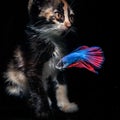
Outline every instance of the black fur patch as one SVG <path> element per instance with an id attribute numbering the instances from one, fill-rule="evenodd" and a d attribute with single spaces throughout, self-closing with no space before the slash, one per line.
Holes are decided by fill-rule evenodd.
<path id="1" fill-rule="evenodd" d="M 64 4 L 62 2 L 57 6 L 57 10 L 62 14 L 64 14 L 64 9 L 63 11 Z"/>

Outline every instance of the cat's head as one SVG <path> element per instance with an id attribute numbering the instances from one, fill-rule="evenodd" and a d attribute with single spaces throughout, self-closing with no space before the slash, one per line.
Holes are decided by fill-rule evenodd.
<path id="1" fill-rule="evenodd" d="M 68 0 L 29 0 L 28 7 L 31 18 L 35 23 L 39 23 L 40 25 L 40 23 L 44 24 L 43 20 L 41 23 L 41 18 L 47 21 L 46 22 L 50 23 L 55 30 L 65 31 L 69 29 L 72 25 L 74 21 L 74 13 L 67 1 Z M 49 24 L 48 26 L 50 27 Z"/>

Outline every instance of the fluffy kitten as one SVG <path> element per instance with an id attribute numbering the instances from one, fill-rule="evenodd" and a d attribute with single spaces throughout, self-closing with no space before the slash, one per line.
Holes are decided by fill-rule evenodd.
<path id="1" fill-rule="evenodd" d="M 30 104 L 34 109 L 37 116 L 42 116 L 48 113 L 51 107 L 50 106 L 52 102 L 49 97 L 48 92 L 50 87 L 52 86 L 54 90 L 55 93 L 56 103 L 60 110 L 64 112 L 74 112 L 78 110 L 78 108 L 76 104 L 69 101 L 67 95 L 67 87 L 64 76 L 63 77 L 62 71 L 59 71 L 56 67 L 56 66 L 58 62 L 67 52 L 65 48 L 64 42 L 62 34 L 71 30 L 72 28 L 74 14 L 73 11 L 69 5 L 66 0 L 29 0 L 28 5 L 28 9 L 30 17 L 30 22 L 28 26 L 27 25 L 26 33 L 27 37 L 23 44 L 18 46 L 15 51 L 13 57 L 8 66 L 8 68 L 5 74 L 6 81 L 8 82 L 7 87 L 7 92 L 10 94 L 19 96 L 26 95 Z"/>

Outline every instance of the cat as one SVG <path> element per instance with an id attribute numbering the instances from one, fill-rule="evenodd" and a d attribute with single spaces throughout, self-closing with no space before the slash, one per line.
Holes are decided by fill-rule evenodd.
<path id="1" fill-rule="evenodd" d="M 74 13 L 71 7 L 68 3 L 67 0 L 29 0 L 28 2 L 28 6 L 29 22 L 26 26 L 26 38 L 24 42 L 18 46 L 14 52 L 13 58 L 12 59 L 9 63 L 6 71 L 4 75 L 7 85 L 6 89 L 7 91 L 10 95 L 23 96 L 27 96 L 28 102 L 31 107 L 34 108 L 35 113 L 37 117 L 47 115 L 51 109 L 52 99 L 49 97 L 48 92 L 49 94 L 49 89 L 51 85 L 54 90 L 55 97 L 56 101 L 56 104 L 60 110 L 67 113 L 71 112 L 75 112 L 79 109 L 76 103 L 73 102 L 71 103 L 68 98 L 67 91 L 67 84 L 64 77 L 63 72 L 63 71 L 58 70 L 56 66 L 58 62 L 67 52 L 66 46 L 64 42 L 64 37 L 63 37 L 68 31 L 72 30 L 72 26 L 74 22 Z"/>

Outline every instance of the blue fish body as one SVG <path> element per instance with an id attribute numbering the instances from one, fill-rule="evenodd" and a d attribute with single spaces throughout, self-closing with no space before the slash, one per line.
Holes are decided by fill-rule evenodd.
<path id="1" fill-rule="evenodd" d="M 61 69 L 69 68 L 72 67 L 85 68 L 93 72 L 94 72 L 98 73 L 94 70 L 97 68 L 97 69 L 100 68 L 104 60 L 103 52 L 100 47 L 95 46 L 91 47 L 86 46 L 82 46 L 78 48 L 69 54 L 63 57 L 58 63 L 56 67 L 56 68 Z"/>

